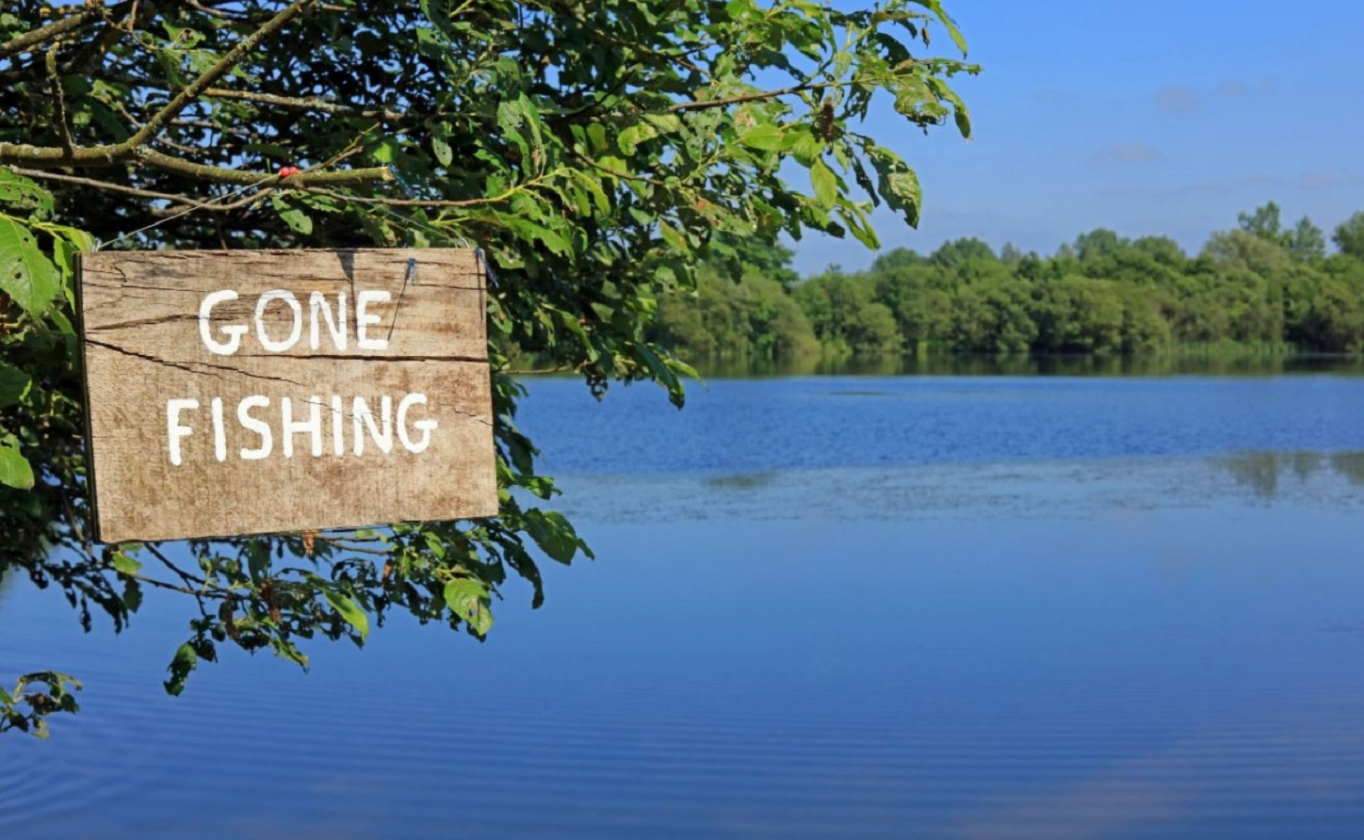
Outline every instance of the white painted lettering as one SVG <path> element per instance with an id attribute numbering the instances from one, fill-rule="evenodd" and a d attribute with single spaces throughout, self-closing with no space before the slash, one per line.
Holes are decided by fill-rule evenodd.
<path id="1" fill-rule="evenodd" d="M 360 397 L 354 398 L 352 411 L 353 419 L 354 455 L 363 455 L 366 426 L 375 445 L 385 454 L 390 454 L 392 450 L 392 398 L 386 395 L 381 398 L 381 416 L 382 432 L 376 424 L 374 417 L 366 398 Z"/>
<path id="2" fill-rule="evenodd" d="M 312 350 L 320 349 L 319 311 L 321 313 L 336 349 L 344 352 L 347 348 L 346 313 L 347 294 L 343 291 L 338 293 L 337 306 L 335 317 L 324 295 L 321 291 L 313 291 L 310 296 L 310 346 Z"/>
<path id="3" fill-rule="evenodd" d="M 232 355 L 239 349 L 242 336 L 249 330 L 246 325 L 224 325 L 218 329 L 229 338 L 225 343 L 214 338 L 211 329 L 212 309 L 218 303 L 236 300 L 238 296 L 237 292 L 230 290 L 221 290 L 208 294 L 202 301 L 199 312 L 199 325 L 201 338 L 205 346 L 211 353 L 219 355 Z"/>
<path id="4" fill-rule="evenodd" d="M 226 438 L 223 415 L 223 402 L 221 398 L 214 397 L 210 403 L 211 416 L 214 435 L 215 458 L 219 462 L 225 462 L 227 455 Z"/>
<path id="5" fill-rule="evenodd" d="M 262 346 L 268 351 L 278 353 L 286 352 L 298 343 L 302 334 L 303 319 L 302 308 L 296 297 L 288 290 L 272 290 L 262 294 L 258 301 L 255 312 L 255 323 L 257 336 Z M 289 337 L 283 341 L 273 341 L 266 332 L 264 316 L 269 304 L 276 300 L 283 301 L 291 310 L 293 322 Z"/>
<path id="6" fill-rule="evenodd" d="M 357 346 L 363 350 L 385 350 L 388 346 L 387 338 L 368 339 L 366 332 L 369 325 L 377 325 L 383 320 L 381 315 L 367 313 L 367 306 L 371 303 L 387 303 L 391 297 L 389 291 L 377 290 L 364 290 L 357 293 L 356 314 Z"/>
<path id="7" fill-rule="evenodd" d="M 170 462 L 175 466 L 180 466 L 182 462 L 181 439 L 188 436 L 192 433 L 192 429 L 180 423 L 180 413 L 185 410 L 198 410 L 200 403 L 195 399 L 172 399 L 167 402 L 167 426 Z"/>
<path id="8" fill-rule="evenodd" d="M 309 407 L 309 419 L 301 422 L 293 420 L 293 401 L 287 397 L 281 399 L 283 452 L 286 458 L 292 458 L 294 453 L 293 436 L 298 433 L 308 433 L 312 436 L 311 453 L 314 457 L 321 457 L 323 449 L 322 436 L 321 398 L 313 397 L 306 402 Z"/>
<path id="9" fill-rule="evenodd" d="M 333 445 L 334 455 L 343 458 L 345 450 L 344 434 L 345 420 L 342 397 L 338 395 L 332 395 L 331 401 Z"/>
<path id="10" fill-rule="evenodd" d="M 243 460 L 260 460 L 269 456 L 273 448 L 272 431 L 268 424 L 251 416 L 249 412 L 252 407 L 268 408 L 270 404 L 270 399 L 262 394 L 245 397 L 239 404 L 237 410 L 238 421 L 243 428 L 254 432 L 261 437 L 261 445 L 254 449 L 242 448 L 239 455 Z"/>
<path id="11" fill-rule="evenodd" d="M 397 431 L 401 442 L 408 451 L 414 453 L 420 453 L 428 448 L 431 438 L 431 433 L 438 425 L 434 419 L 421 419 L 413 421 L 412 427 L 421 432 L 420 440 L 414 443 L 409 435 L 406 415 L 410 407 L 414 405 L 427 405 L 427 398 L 425 394 L 417 393 L 409 393 L 400 400 L 397 412 Z"/>

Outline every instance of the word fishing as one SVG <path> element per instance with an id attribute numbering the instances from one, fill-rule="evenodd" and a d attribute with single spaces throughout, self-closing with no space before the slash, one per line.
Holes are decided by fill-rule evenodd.
<path id="1" fill-rule="evenodd" d="M 208 398 L 206 406 L 195 398 L 170 398 L 166 403 L 167 453 L 172 466 L 185 463 L 185 440 L 207 433 L 211 435 L 215 460 L 222 463 L 232 456 L 247 461 L 267 459 L 278 450 L 286 459 L 305 451 L 313 457 L 364 456 L 368 450 L 390 456 L 396 447 L 416 455 L 428 449 L 438 421 L 422 415 L 429 399 L 422 393 L 410 392 L 395 398 L 387 394 L 376 398 L 313 395 L 305 399 L 280 398 L 276 403 L 265 395 L 247 395 L 229 409 L 221 397 Z M 304 342 L 305 322 L 307 331 L 306 348 L 312 351 L 350 352 L 347 293 L 343 290 L 335 295 L 335 307 L 320 290 L 309 294 L 307 307 L 289 290 L 272 290 L 260 294 L 248 323 L 232 323 L 215 315 L 215 309 L 238 300 L 238 292 L 224 288 L 203 297 L 198 314 L 199 334 L 204 347 L 212 355 L 231 356 L 241 351 L 250 334 L 266 353 L 286 354 Z M 391 301 L 389 291 L 361 289 L 354 298 L 354 349 L 361 351 L 386 351 L 389 339 L 370 333 L 384 318 L 375 308 Z M 266 318 L 272 304 L 279 302 L 288 311 L 284 319 Z M 251 445 L 229 447 L 229 438 Z M 305 438 L 302 446 L 296 445 L 298 436 Z"/>

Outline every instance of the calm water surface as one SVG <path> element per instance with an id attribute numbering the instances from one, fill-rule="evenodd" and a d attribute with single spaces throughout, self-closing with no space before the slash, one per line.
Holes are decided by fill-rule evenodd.
<path id="1" fill-rule="evenodd" d="M 548 604 L 530 611 L 528 587 L 510 587 L 488 643 L 394 619 L 362 651 L 322 643 L 309 675 L 268 657 L 234 654 L 196 674 L 180 699 L 161 693 L 165 664 L 186 633 L 181 605 L 152 598 L 122 637 L 100 627 L 85 636 L 59 594 L 0 581 L 0 678 L 45 667 L 84 678 L 84 712 L 55 722 L 54 740 L 0 739 L 0 836 L 103 837 L 794 837 L 1364 837 L 1364 379 L 1315 375 L 1262 378 L 841 377 L 712 382 L 679 414 L 656 389 L 620 388 L 599 406 L 573 381 L 535 381 L 521 418 L 567 491 L 557 506 L 575 516 L 600 558 L 571 568 L 547 567 Z"/>

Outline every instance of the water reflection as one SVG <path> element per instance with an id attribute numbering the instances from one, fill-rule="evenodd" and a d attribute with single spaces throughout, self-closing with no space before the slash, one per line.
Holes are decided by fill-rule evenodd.
<path id="1" fill-rule="evenodd" d="M 1321 453 L 1306 451 L 1292 452 L 1249 452 L 1213 459 L 1214 463 L 1219 463 L 1238 485 L 1250 489 L 1261 498 L 1270 499 L 1309 489 L 1314 482 L 1341 478 L 1351 486 L 1364 488 L 1364 452 Z"/>
<path id="2" fill-rule="evenodd" d="M 1083 459 L 1064 461 L 1005 461 L 929 464 L 886 468 L 772 469 L 722 474 L 609 476 L 585 474 L 563 476 L 560 506 L 568 515 L 586 522 L 622 524 L 691 521 L 823 521 L 832 523 L 964 520 L 983 522 L 1017 519 L 1071 520 L 1158 510 L 1209 510 L 1247 501 L 1323 511 L 1359 510 L 1364 504 L 1364 452 L 1269 451 L 1190 458 Z"/>
<path id="3" fill-rule="evenodd" d="M 704 483 L 709 487 L 720 489 L 728 488 L 739 489 L 754 489 L 764 487 L 772 484 L 777 474 L 775 471 L 768 470 L 759 472 L 734 474 L 715 476 L 708 476 L 703 479 Z"/>

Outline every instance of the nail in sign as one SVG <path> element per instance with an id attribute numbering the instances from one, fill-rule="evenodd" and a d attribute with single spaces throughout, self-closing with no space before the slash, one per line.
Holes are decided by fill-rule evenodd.
<path id="1" fill-rule="evenodd" d="M 105 252 L 81 255 L 79 274 L 91 461 L 98 539 L 103 542 L 144 541 L 364 526 L 398 522 L 492 516 L 498 509 L 485 326 L 484 273 L 473 249 L 346 250 Z"/>

